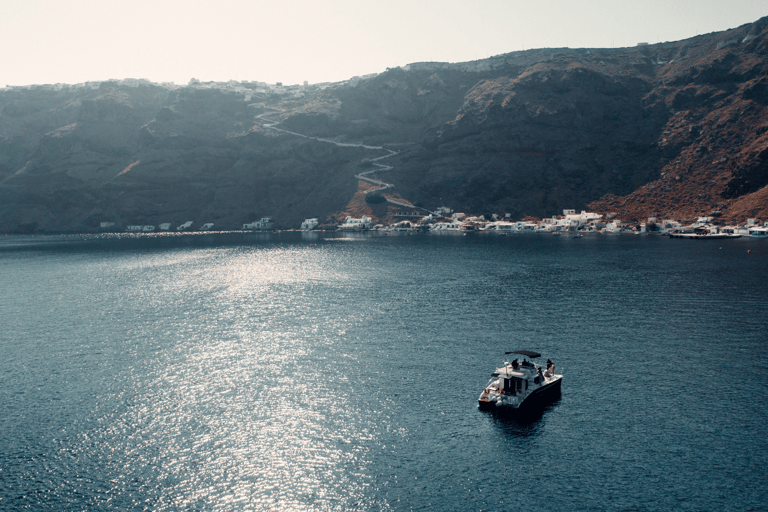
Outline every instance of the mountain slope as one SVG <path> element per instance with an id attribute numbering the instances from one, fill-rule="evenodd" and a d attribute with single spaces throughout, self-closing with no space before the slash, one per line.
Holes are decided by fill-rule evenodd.
<path id="1" fill-rule="evenodd" d="M 687 219 L 720 211 L 724 220 L 741 221 L 751 217 L 768 218 L 768 17 L 749 25 L 684 41 L 617 49 L 544 49 L 510 53 L 471 63 L 415 63 L 370 77 L 321 86 L 267 89 L 263 84 L 193 84 L 187 87 L 131 86 L 112 81 L 85 87 L 6 88 L 0 91 L 0 232 L 94 232 L 102 220 L 124 225 L 213 221 L 221 229 L 232 229 L 263 216 L 274 216 L 277 227 L 292 228 L 309 216 L 331 224 L 346 215 L 366 213 L 384 221 L 398 207 L 365 202 L 363 191 L 374 186 L 357 181 L 355 174 L 376 169 L 371 160 L 397 150 L 385 163 L 392 168 L 369 175 L 396 186 L 384 194 L 430 209 L 445 205 L 471 214 L 510 213 L 513 217 L 557 215 L 563 208 L 592 209 L 629 221 L 655 217 Z"/>

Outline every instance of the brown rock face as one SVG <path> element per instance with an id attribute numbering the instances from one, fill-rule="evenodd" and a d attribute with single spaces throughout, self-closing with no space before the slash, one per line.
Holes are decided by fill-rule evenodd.
<path id="1" fill-rule="evenodd" d="M 259 84 L 240 84 L 253 90 L 249 103 L 241 92 L 223 86 L 168 88 L 153 86 L 128 87 L 109 81 L 97 88 L 0 89 L 0 232 L 90 232 L 107 220 L 118 225 L 214 222 L 217 228 L 233 229 L 266 215 L 274 218 L 278 228 L 296 228 L 306 217 L 318 217 L 324 224 L 349 214 L 367 214 L 384 221 L 396 207 L 366 201 L 355 174 L 378 168 L 370 177 L 396 185 L 384 195 L 431 209 L 444 205 L 473 214 L 510 213 L 515 217 L 556 215 L 564 208 L 591 209 L 629 221 L 655 217 L 686 219 L 719 211 L 727 222 L 768 217 L 768 17 L 743 27 L 678 42 L 619 49 L 549 49 L 518 52 L 464 64 L 416 63 L 360 80 L 275 94 L 258 92 Z M 392 168 L 374 167 L 373 159 L 387 155 L 389 149 L 399 153 L 379 162 Z"/>

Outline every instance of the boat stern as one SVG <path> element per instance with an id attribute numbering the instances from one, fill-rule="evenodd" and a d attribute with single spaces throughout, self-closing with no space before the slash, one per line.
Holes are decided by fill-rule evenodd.
<path id="1" fill-rule="evenodd" d="M 480 410 L 489 410 L 496 407 L 495 406 L 496 404 L 487 397 L 482 397 L 478 399 L 478 406 Z"/>

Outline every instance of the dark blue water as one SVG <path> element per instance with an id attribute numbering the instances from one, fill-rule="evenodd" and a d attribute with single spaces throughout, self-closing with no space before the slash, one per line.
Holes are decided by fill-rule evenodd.
<path id="1" fill-rule="evenodd" d="M 646 236 L 569 237 L 468 235 L 360 236 L 237 233 L 181 236 L 5 237 L 0 240 L 0 505 L 2 510 L 556 510 L 765 510 L 768 503 L 768 240 L 688 241 Z M 562 397 L 537 416 L 518 421 L 477 410 L 477 397 L 506 350 L 533 349 L 554 360 L 564 376 Z"/>

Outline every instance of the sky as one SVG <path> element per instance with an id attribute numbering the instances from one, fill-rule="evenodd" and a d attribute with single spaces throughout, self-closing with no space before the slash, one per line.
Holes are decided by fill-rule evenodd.
<path id="1" fill-rule="evenodd" d="M 609 48 L 678 40 L 748 24 L 768 14 L 767 0 L 637 0 L 633 2 L 560 0 L 392 0 L 375 2 L 366 0 L 184 0 L 0 0 L 0 86 L 57 83 L 79 83 L 92 80 L 139 78 L 185 84 L 193 77 L 206 82 L 234 80 L 289 84 L 335 82 L 419 61 L 463 62 L 519 50 L 538 48 Z"/>

